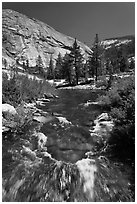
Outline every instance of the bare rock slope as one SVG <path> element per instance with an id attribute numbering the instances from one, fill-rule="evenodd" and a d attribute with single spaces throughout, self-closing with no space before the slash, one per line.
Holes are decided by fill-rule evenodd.
<path id="1" fill-rule="evenodd" d="M 6 9 L 2 11 L 2 41 L 3 47 L 2 51 L 3 57 L 3 61 L 5 58 L 9 65 L 10 64 L 14 63 L 17 59 L 21 64 L 26 63 L 27 59 L 28 61 L 30 66 L 35 66 L 38 55 L 40 55 L 43 61 L 43 63 L 45 67 L 49 64 L 49 60 L 52 53 L 53 60 L 55 60 L 60 52 L 63 57 L 67 51 L 68 53 L 74 41 L 74 38 L 65 35 L 58 32 L 54 29 L 48 25 L 38 20 L 30 18 L 13 10 Z M 80 44 L 81 51 L 85 58 L 87 58 L 88 54 L 92 52 L 91 51 L 90 48 L 83 43 L 82 43 L 78 41 L 79 46 Z"/>

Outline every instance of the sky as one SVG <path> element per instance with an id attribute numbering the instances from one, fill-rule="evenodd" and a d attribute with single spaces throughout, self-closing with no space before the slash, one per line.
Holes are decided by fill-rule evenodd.
<path id="1" fill-rule="evenodd" d="M 2 9 L 11 9 L 19 12 L 28 16 L 42 21 L 49 25 L 58 31 L 69 36 L 76 38 L 80 41 L 85 43 L 89 46 L 92 46 L 95 38 L 96 32 L 98 35 L 100 40 L 108 38 L 117 37 L 128 35 L 135 35 L 135 2 L 2 2 Z"/>

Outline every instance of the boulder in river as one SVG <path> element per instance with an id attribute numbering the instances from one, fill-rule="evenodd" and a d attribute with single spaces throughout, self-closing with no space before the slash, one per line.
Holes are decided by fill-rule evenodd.
<path id="1" fill-rule="evenodd" d="M 47 140 L 47 136 L 40 132 L 39 132 L 34 135 L 37 137 L 38 141 L 38 147 L 39 149 L 43 149 L 44 147 L 45 145 L 46 147 Z"/>
<path id="2" fill-rule="evenodd" d="M 94 138 L 95 136 L 96 140 L 97 141 L 99 142 L 97 143 L 102 143 L 102 141 L 105 145 L 105 143 L 108 139 L 110 135 L 110 133 L 112 130 L 114 126 L 114 123 L 110 116 L 109 117 L 108 113 L 102 113 L 102 114 L 98 116 L 96 120 L 94 120 L 94 124 L 95 124 L 90 131 L 90 135 Z"/>

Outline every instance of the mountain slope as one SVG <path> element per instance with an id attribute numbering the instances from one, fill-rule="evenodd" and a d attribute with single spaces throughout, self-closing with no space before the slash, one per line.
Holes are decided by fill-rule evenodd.
<path id="1" fill-rule="evenodd" d="M 129 35 L 131 36 L 126 36 L 114 38 L 104 39 L 106 40 L 101 41 L 101 43 L 100 43 L 102 47 L 106 50 L 108 50 L 109 48 L 109 52 L 111 48 L 115 47 L 114 46 L 119 49 L 120 48 L 124 49 L 122 50 L 127 50 L 127 54 L 133 56 L 135 56 L 135 36 Z"/>
<path id="2" fill-rule="evenodd" d="M 3 59 L 7 60 L 8 64 L 14 63 L 17 58 L 20 64 L 26 63 L 27 59 L 29 63 L 29 66 L 35 66 L 38 55 L 40 55 L 42 59 L 44 66 L 47 67 L 49 63 L 49 60 L 52 53 L 53 60 L 56 59 L 59 53 L 59 51 L 63 57 L 67 51 L 68 53 L 74 41 L 74 39 L 58 32 L 54 29 L 48 25 L 38 20 L 30 18 L 13 10 L 6 9 L 2 11 L 2 41 L 3 47 L 2 51 L 3 55 Z M 80 44 L 82 55 L 83 53 L 86 59 L 88 55 L 91 51 L 90 48 L 83 43 L 82 43 L 78 41 L 79 46 Z"/>

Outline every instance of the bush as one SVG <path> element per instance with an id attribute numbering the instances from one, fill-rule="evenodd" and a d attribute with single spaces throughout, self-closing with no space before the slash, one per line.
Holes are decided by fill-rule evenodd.
<path id="1" fill-rule="evenodd" d="M 20 91 L 20 90 L 17 84 L 16 83 L 16 78 L 14 75 L 9 81 L 8 78 L 7 74 L 4 74 L 3 72 L 2 79 L 2 102 L 4 103 L 8 103 L 15 106 L 21 102 Z"/>
<path id="2" fill-rule="evenodd" d="M 2 99 L 3 103 L 8 103 L 16 107 L 17 106 L 22 102 L 20 101 L 31 102 L 37 100 L 37 98 L 43 97 L 44 93 L 50 93 L 55 94 L 55 88 L 50 85 L 47 81 L 39 81 L 34 78 L 35 79 L 29 79 L 27 75 L 23 76 L 25 75 L 14 74 L 14 75 L 12 78 L 8 79 L 7 74 L 3 74 L 2 83 Z"/>
<path id="3" fill-rule="evenodd" d="M 97 89 L 99 87 L 103 87 L 101 86 L 107 87 L 108 83 L 108 81 L 106 77 L 107 76 L 100 76 L 99 75 L 98 80 L 96 84 Z"/>
<path id="4" fill-rule="evenodd" d="M 27 108 L 26 109 L 22 103 L 21 105 L 19 105 L 16 109 L 17 113 L 16 115 L 12 115 L 7 113 L 3 121 L 2 120 L 3 126 L 9 127 L 10 129 L 10 138 L 11 136 L 11 132 L 13 135 L 14 136 L 22 134 L 30 129 L 30 127 L 33 121 L 33 110 Z M 6 138 L 8 134 L 6 133 L 4 134 L 2 135 L 4 136 L 6 134 Z"/>
<path id="5" fill-rule="evenodd" d="M 135 145 L 135 87 L 134 78 L 135 77 L 131 76 L 129 77 L 116 80 L 118 81 L 113 82 L 111 89 L 107 91 L 105 95 L 98 98 L 100 99 L 97 100 L 101 101 L 102 106 L 109 109 L 110 113 L 110 114 L 114 120 L 115 124 L 112 134 L 110 138 L 109 142 L 113 147 L 113 151 L 112 152 L 117 155 L 117 156 L 125 159 L 126 156 L 126 161 L 127 161 L 129 157 L 132 161 L 134 160 L 135 152 L 134 153 Z"/>

